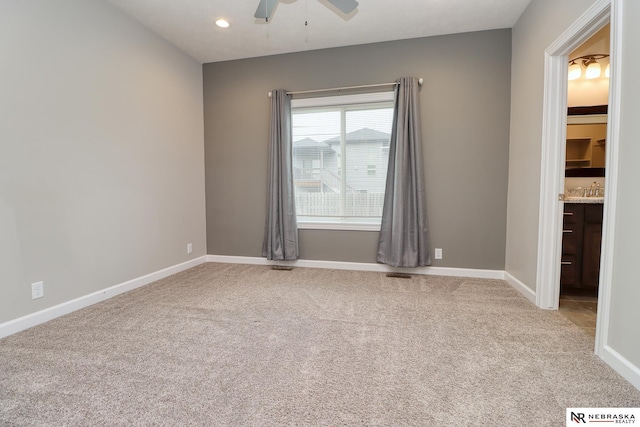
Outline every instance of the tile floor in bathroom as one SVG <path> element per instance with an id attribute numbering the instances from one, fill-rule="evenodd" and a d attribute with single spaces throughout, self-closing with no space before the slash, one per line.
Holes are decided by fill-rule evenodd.
<path id="1" fill-rule="evenodd" d="M 597 310 L 597 297 L 565 296 L 560 295 L 559 304 L 559 313 L 563 315 L 595 339 L 596 318 Z"/>

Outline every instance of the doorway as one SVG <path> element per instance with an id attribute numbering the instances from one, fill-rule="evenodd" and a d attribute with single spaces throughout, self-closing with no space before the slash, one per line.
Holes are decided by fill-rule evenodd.
<path id="1" fill-rule="evenodd" d="M 563 223 L 562 228 L 562 248 L 559 299 L 559 312 L 595 339 L 603 212 L 604 205 L 607 121 L 610 66 L 610 25 L 607 24 L 569 54 L 569 65 L 567 99 L 568 111 L 566 134 Z"/>
<path id="2" fill-rule="evenodd" d="M 607 24 L 611 23 L 611 72 L 609 84 L 606 174 L 607 186 L 604 199 L 604 205 L 598 299 L 599 303 L 595 339 L 595 353 L 602 357 L 608 328 L 612 263 L 614 213 L 617 188 L 618 117 L 620 92 L 616 52 L 620 51 L 621 39 L 618 33 L 621 16 L 616 1 L 604 0 L 596 2 L 584 14 L 545 51 L 545 88 L 543 120 L 543 143 L 541 171 L 540 212 L 539 230 L 536 304 L 541 308 L 557 310 L 559 305 L 564 197 L 564 182 L 566 155 L 567 95 L 567 78 L 569 54 Z"/>
<path id="3" fill-rule="evenodd" d="M 606 186 L 605 173 L 607 118 L 607 104 L 596 107 L 572 106 L 572 90 L 593 91 L 594 82 L 579 81 L 577 86 L 569 84 L 569 113 L 567 123 L 563 221 L 562 226 L 562 246 L 559 303 L 559 312 L 595 339 L 598 298 L 604 194 Z M 602 75 L 597 83 L 604 86 L 603 90 L 608 93 L 608 79 Z M 608 27 L 605 27 L 606 37 L 608 44 Z M 609 95 L 604 93 L 604 103 Z M 602 36 L 605 31 L 601 30 L 598 34 Z M 593 97 L 585 102 L 591 102 Z"/>

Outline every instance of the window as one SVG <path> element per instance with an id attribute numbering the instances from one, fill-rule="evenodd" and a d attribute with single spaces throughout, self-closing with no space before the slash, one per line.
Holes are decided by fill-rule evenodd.
<path id="1" fill-rule="evenodd" d="M 297 99 L 292 100 L 293 160 L 296 211 L 300 228 L 358 229 L 379 230 L 383 206 L 393 113 L 393 92 L 375 93 L 317 98 Z"/>

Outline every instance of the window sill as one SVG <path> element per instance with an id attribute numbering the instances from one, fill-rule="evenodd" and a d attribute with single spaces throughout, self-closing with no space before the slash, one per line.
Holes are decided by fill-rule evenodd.
<path id="1" fill-rule="evenodd" d="M 298 229 L 332 230 L 349 231 L 373 231 L 380 232 L 380 223 L 343 223 L 321 222 L 298 222 Z"/>

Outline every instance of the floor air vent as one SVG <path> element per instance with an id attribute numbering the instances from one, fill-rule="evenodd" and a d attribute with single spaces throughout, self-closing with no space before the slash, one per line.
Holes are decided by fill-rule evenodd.
<path id="1" fill-rule="evenodd" d="M 290 271 L 294 268 L 289 266 L 284 266 L 274 265 L 273 267 L 272 265 L 272 270 L 286 271 Z"/>
<path id="2" fill-rule="evenodd" d="M 409 279 L 412 277 L 411 274 L 403 273 L 391 272 L 393 273 L 388 273 L 387 272 L 386 277 L 398 278 Z"/>

